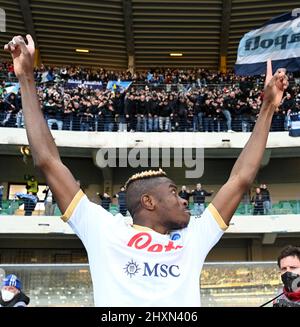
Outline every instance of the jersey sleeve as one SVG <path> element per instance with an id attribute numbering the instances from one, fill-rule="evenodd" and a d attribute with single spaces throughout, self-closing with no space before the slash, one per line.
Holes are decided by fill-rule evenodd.
<path id="1" fill-rule="evenodd" d="M 87 197 L 82 190 L 79 190 L 68 207 L 62 218 L 66 222 L 67 222 L 76 234 L 81 240 L 87 249 L 90 247 L 90 244 L 94 244 L 95 240 L 99 241 L 99 237 L 100 233 L 105 233 L 111 224 L 113 219 L 113 215 L 100 206 L 90 201 Z"/>
<path id="2" fill-rule="evenodd" d="M 198 251 L 196 252 L 201 255 L 203 260 L 207 255 L 213 246 L 217 243 L 228 227 L 214 206 L 210 204 L 203 213 L 200 218 L 193 218 L 193 222 L 189 225 L 190 233 L 192 234 L 192 238 L 195 244 L 194 245 Z"/>

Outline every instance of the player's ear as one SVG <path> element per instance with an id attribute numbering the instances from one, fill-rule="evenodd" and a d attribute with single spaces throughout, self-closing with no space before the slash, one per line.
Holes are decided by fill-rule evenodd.
<path id="1" fill-rule="evenodd" d="M 155 209 L 155 204 L 156 202 L 153 196 L 149 194 L 143 194 L 141 197 L 141 203 L 142 207 L 146 209 L 151 211 Z"/>

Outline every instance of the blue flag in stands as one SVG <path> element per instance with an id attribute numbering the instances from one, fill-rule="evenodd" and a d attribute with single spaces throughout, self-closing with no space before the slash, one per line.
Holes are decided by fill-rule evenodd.
<path id="1" fill-rule="evenodd" d="M 123 92 L 128 89 L 128 88 L 132 83 L 132 81 L 108 81 L 107 88 L 107 90 L 111 90 L 113 92 L 117 92 L 117 91 L 122 93 Z"/>
<path id="2" fill-rule="evenodd" d="M 153 74 L 149 72 L 148 71 L 147 77 L 147 81 L 150 82 L 152 80 L 153 76 Z"/>
<path id="3" fill-rule="evenodd" d="M 237 59 L 235 66 L 235 73 L 238 75 L 249 76 L 265 74 L 266 70 L 266 61 L 270 58 L 272 61 L 272 65 L 274 73 L 279 68 L 286 68 L 288 72 L 299 71 L 300 69 L 300 8 L 292 10 L 293 11 L 274 18 L 261 27 L 251 31 L 243 36 L 239 44 Z"/>
<path id="4" fill-rule="evenodd" d="M 48 72 L 44 72 L 41 77 L 42 77 L 41 79 L 41 83 L 46 83 L 52 81 L 53 81 L 54 77 L 53 73 L 50 71 L 46 71 Z"/>
<path id="5" fill-rule="evenodd" d="M 6 85 L 5 89 L 7 92 L 7 97 L 12 93 L 17 94 L 19 90 L 20 86 L 19 87 L 19 83 L 6 83 L 7 87 Z"/>

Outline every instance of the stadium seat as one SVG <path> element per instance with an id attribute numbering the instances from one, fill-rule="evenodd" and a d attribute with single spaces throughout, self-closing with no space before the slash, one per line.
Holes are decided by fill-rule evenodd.
<path id="1" fill-rule="evenodd" d="M 0 210 L 0 215 L 9 215 L 8 210 L 9 209 L 4 209 Z"/>
<path id="2" fill-rule="evenodd" d="M 8 209 L 10 205 L 10 204 L 9 200 L 3 200 L 2 203 L 2 209 Z"/>
<path id="3" fill-rule="evenodd" d="M 56 204 L 54 212 L 54 216 L 62 216 L 62 214 L 60 210 Z"/>
<path id="4" fill-rule="evenodd" d="M 245 213 L 245 209 L 244 205 L 240 204 L 236 210 L 235 213 L 235 215 L 244 215 Z"/>
<path id="5" fill-rule="evenodd" d="M 281 204 L 277 203 L 276 203 L 272 205 L 272 213 L 276 215 L 276 214 L 280 214 L 281 212 Z"/>
<path id="6" fill-rule="evenodd" d="M 291 204 L 287 201 L 279 201 L 282 202 L 282 213 L 289 214 L 293 212 Z"/>

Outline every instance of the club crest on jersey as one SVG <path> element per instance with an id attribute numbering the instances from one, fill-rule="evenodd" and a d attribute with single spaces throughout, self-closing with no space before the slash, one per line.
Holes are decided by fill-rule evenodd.
<path id="1" fill-rule="evenodd" d="M 181 237 L 180 233 L 176 233 L 178 232 L 171 234 L 171 240 L 175 241 L 180 239 Z"/>
<path id="2" fill-rule="evenodd" d="M 140 250 L 145 250 L 149 252 L 168 252 L 176 250 L 183 248 L 182 247 L 181 245 L 175 245 L 173 241 L 169 240 L 167 244 L 163 244 L 157 243 L 152 242 L 152 237 L 150 233 L 144 232 L 140 232 L 133 236 L 129 241 L 127 245 L 127 246 Z"/>

